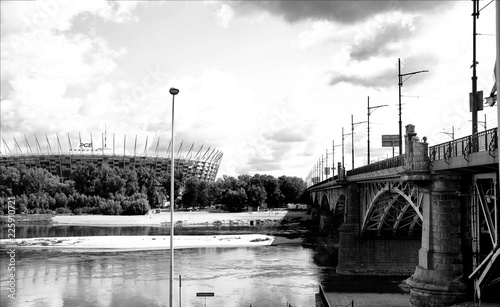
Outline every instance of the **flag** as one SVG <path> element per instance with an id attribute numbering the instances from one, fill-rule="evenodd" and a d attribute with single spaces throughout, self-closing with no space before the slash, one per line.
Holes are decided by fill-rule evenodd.
<path id="1" fill-rule="evenodd" d="M 495 81 L 491 91 L 490 97 L 494 97 L 495 96 L 495 92 L 497 92 L 497 84 L 496 75 L 497 63 L 495 63 L 494 70 L 493 70 L 495 78 Z"/>
<path id="2" fill-rule="evenodd" d="M 490 96 L 485 98 L 486 102 L 489 106 L 494 106 L 497 100 L 497 84 L 496 75 L 497 65 L 498 63 L 496 62 L 493 70 L 495 79 L 494 82 L 490 95 Z"/>

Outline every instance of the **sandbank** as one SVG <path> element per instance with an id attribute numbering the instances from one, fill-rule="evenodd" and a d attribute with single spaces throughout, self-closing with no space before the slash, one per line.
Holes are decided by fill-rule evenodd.
<path id="1" fill-rule="evenodd" d="M 0 249 L 24 248 L 31 249 L 46 249 L 69 250 L 116 251 L 139 250 L 153 250 L 170 249 L 170 236 L 88 236 L 86 237 L 62 237 L 40 238 L 14 239 L 4 239 L 0 240 Z M 201 236 L 174 236 L 174 249 L 200 248 L 215 247 L 219 248 L 264 246 L 272 244 L 274 240 L 273 236 L 257 234 L 248 234 L 244 235 L 223 235 Z"/>
<path id="2" fill-rule="evenodd" d="M 241 226 L 270 225 L 280 223 L 288 212 L 286 211 L 262 211 L 260 212 L 219 213 L 197 212 L 174 212 L 174 222 L 176 227 L 187 226 L 211 226 L 215 225 L 230 226 Z M 76 225 L 99 226 L 165 226 L 170 225 L 170 213 L 162 213 L 160 214 L 151 214 L 135 216 L 92 215 L 57 215 L 52 218 L 53 224 L 60 225 Z"/>

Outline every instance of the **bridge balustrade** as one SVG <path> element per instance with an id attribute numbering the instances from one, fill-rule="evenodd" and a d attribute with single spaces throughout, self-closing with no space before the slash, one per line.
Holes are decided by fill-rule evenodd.
<path id="1" fill-rule="evenodd" d="M 399 155 L 391 158 L 366 165 L 346 172 L 347 176 L 351 176 L 355 175 L 382 170 L 399 167 L 404 165 L 404 159 L 405 155 L 403 154 L 404 155 Z"/>
<path id="2" fill-rule="evenodd" d="M 429 147 L 429 153 L 430 161 L 443 160 L 447 161 L 453 157 L 464 156 L 465 160 L 472 153 L 483 151 L 489 151 L 490 155 L 497 147 L 497 127 L 486 131 L 481 132 L 448 142 Z"/>

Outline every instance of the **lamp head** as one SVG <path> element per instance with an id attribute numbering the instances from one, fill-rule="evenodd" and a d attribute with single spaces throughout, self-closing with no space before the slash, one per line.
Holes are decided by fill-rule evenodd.
<path id="1" fill-rule="evenodd" d="M 169 93 L 174 96 L 178 94 L 179 92 L 179 90 L 175 88 L 171 87 L 173 88 L 170 88 Z"/>

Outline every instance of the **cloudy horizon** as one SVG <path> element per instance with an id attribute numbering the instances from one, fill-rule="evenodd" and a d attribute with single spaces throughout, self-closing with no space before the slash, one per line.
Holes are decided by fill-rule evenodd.
<path id="1" fill-rule="evenodd" d="M 367 121 L 367 97 L 371 106 L 388 105 L 375 110 L 370 117 L 371 161 L 392 156 L 392 148 L 381 148 L 381 134 L 398 134 L 398 58 L 402 59 L 402 73 L 425 70 L 430 72 L 412 76 L 402 87 L 403 125 L 414 124 L 419 137 L 426 136 L 431 146 L 450 140 L 448 133 L 454 129 L 456 138 L 471 134 L 469 104 L 472 70 L 472 3 L 468 1 L 92 1 L 38 1 L 1 1 L 1 85 L 0 124 L 1 136 L 11 147 L 13 136 L 22 141 L 21 148 L 25 150 L 24 135 L 55 136 L 101 134 L 137 137 L 150 142 L 140 144 L 141 151 L 154 152 L 157 138 L 162 140 L 161 151 L 167 148 L 170 137 L 172 96 L 167 92 L 171 86 L 181 90 L 175 98 L 175 143 L 215 148 L 224 153 L 218 175 L 262 174 L 306 177 L 313 166 L 328 151 L 331 165 L 332 142 L 342 144 L 342 127 L 346 134 L 351 132 L 351 113 L 355 122 Z M 494 4 L 483 9 L 477 23 L 477 61 L 478 89 L 488 95 L 494 81 L 493 70 L 495 59 L 495 19 Z M 359 124 L 355 129 L 354 142 L 356 166 L 367 165 L 367 124 Z M 496 107 L 486 107 L 479 114 L 479 131 L 497 126 Z M 345 169 L 351 169 L 351 136 L 345 138 Z M 341 161 L 340 147 L 335 148 L 335 161 Z M 8 152 L 3 140 L 0 147 L 2 154 Z"/>

